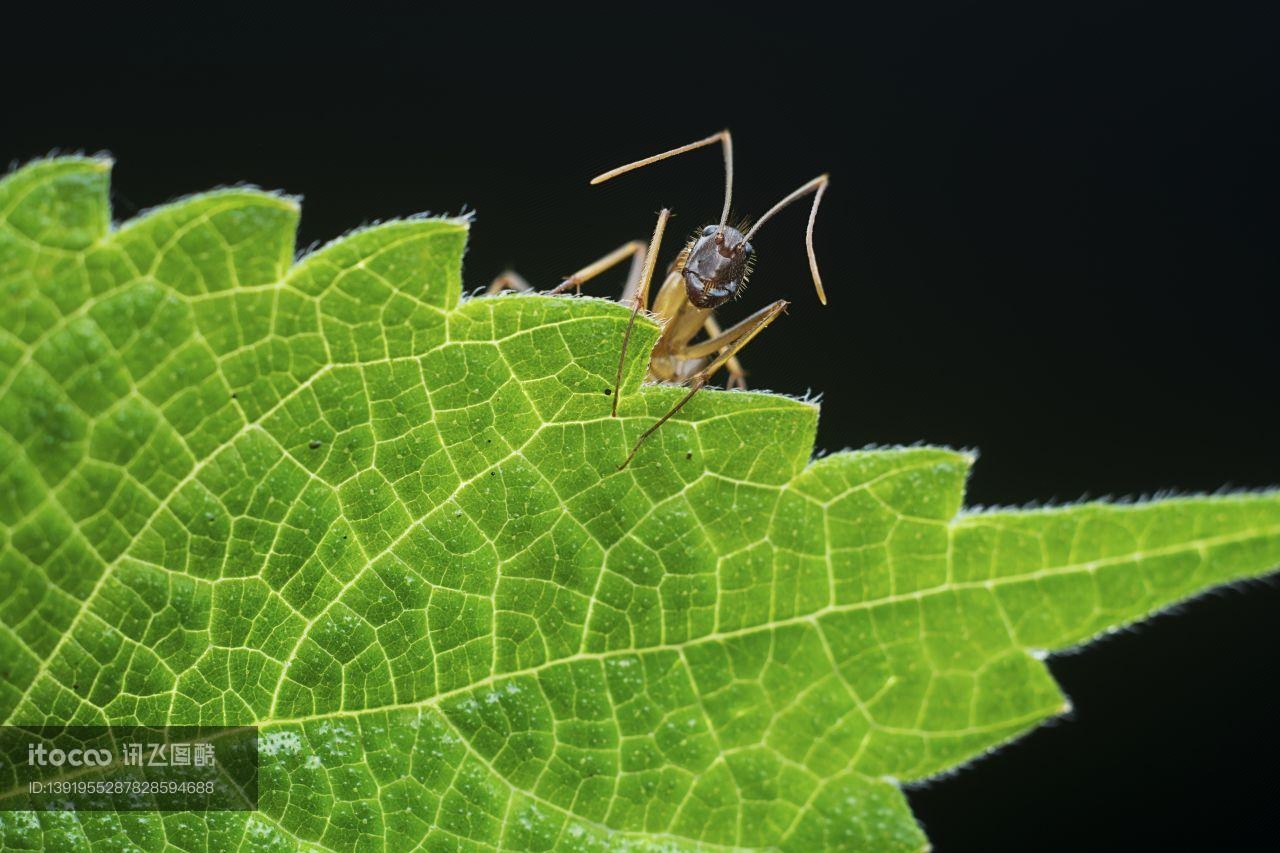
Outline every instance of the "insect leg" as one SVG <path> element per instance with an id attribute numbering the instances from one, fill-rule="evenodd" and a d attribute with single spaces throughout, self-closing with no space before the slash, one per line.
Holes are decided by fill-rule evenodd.
<path id="1" fill-rule="evenodd" d="M 572 288 L 580 294 L 582 284 L 603 273 L 630 257 L 632 261 L 632 267 L 628 277 L 628 287 L 631 287 L 631 281 L 638 277 L 645 260 L 646 245 L 639 241 L 630 241 L 604 256 L 572 274 L 560 284 L 548 291 L 551 294 L 560 294 Z"/>
<path id="2" fill-rule="evenodd" d="M 617 470 L 624 470 L 634 457 L 644 442 L 649 437 L 668 420 L 683 408 L 720 368 L 726 365 L 745 346 L 784 311 L 789 303 L 784 300 L 779 300 L 755 313 L 723 334 L 720 345 L 723 349 L 716 358 L 691 378 L 689 391 L 662 417 L 640 435 L 627 457 Z M 705 347 L 711 342 L 702 342 L 694 347 Z"/>
<path id="3" fill-rule="evenodd" d="M 665 208 L 660 211 L 648 249 L 645 255 L 645 262 L 632 296 L 633 308 L 624 335 L 612 397 L 613 397 L 611 416 L 616 417 L 621 380 L 625 364 L 626 354 L 637 316 L 641 308 L 647 306 L 649 289 L 656 259 L 667 222 L 670 216 L 670 210 Z M 632 290 L 630 283 L 627 290 Z"/>
<path id="4" fill-rule="evenodd" d="M 746 389 L 745 377 L 746 373 L 739 359 L 735 356 L 730 358 L 725 365 L 729 378 L 726 384 L 726 389 Z M 720 338 L 724 333 L 714 317 L 709 315 L 704 324 L 704 328 L 708 336 L 708 341 Z"/>

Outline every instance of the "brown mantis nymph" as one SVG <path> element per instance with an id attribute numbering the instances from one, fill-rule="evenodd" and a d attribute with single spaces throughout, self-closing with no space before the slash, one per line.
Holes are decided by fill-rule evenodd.
<path id="1" fill-rule="evenodd" d="M 646 307 L 659 321 L 663 329 L 650 357 L 648 380 L 685 385 L 690 389 L 671 409 L 641 434 L 618 470 L 627 467 L 645 440 L 674 415 L 722 368 L 728 370 L 727 388 L 745 388 L 745 372 L 736 355 L 787 308 L 789 302 L 779 299 L 725 330 L 714 319 L 714 310 L 742 292 L 755 261 L 751 241 L 763 224 L 788 205 L 810 193 L 814 195 L 806 230 L 806 245 L 812 278 L 820 301 L 827 304 L 813 246 L 813 232 L 818 208 L 829 181 L 825 174 L 812 179 L 778 202 L 753 224 L 728 225 L 733 185 L 733 148 L 727 129 L 704 139 L 615 168 L 592 179 L 593 185 L 670 157 L 720 142 L 725 166 L 725 196 L 719 223 L 700 229 L 689 240 L 672 265 L 650 308 L 649 294 L 656 258 L 671 211 L 661 210 L 649 244 L 631 241 L 571 275 L 550 293 L 579 290 L 582 284 L 629 258 L 632 266 L 620 301 L 633 303 L 632 314 L 625 333 L 613 393 L 612 416 L 617 416 L 618 396 L 628 346 L 637 314 Z M 486 292 L 494 293 L 507 289 L 532 290 L 518 275 L 509 272 L 496 279 Z M 694 340 L 703 331 L 707 337 Z"/>

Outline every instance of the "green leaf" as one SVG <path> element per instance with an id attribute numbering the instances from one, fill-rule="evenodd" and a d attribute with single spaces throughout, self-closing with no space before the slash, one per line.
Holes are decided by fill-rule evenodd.
<path id="1" fill-rule="evenodd" d="M 297 203 L 246 188 L 196 195 L 110 229 L 107 161 L 67 157 L 34 163 L 0 181 L 0 525 L 0 718 L 12 723 L 260 724 L 264 739 L 260 811 L 212 813 L 0 813 L 4 847 L 397 849 L 487 846 L 528 849 L 779 847 L 914 850 L 927 846 L 898 786 L 954 768 L 1067 709 L 1043 653 L 1080 644 L 1214 586 L 1280 566 L 1280 496 L 1277 492 L 968 514 L 960 508 L 971 455 L 927 447 L 867 450 L 810 460 L 817 407 L 771 394 L 705 392 L 654 437 L 627 471 L 614 470 L 631 443 L 682 391 L 639 386 L 657 327 L 642 320 L 626 368 L 619 419 L 609 417 L 609 390 L 628 310 L 605 300 L 533 296 L 460 299 L 460 263 L 468 228 L 465 219 L 414 219 L 359 230 L 292 264 Z"/>

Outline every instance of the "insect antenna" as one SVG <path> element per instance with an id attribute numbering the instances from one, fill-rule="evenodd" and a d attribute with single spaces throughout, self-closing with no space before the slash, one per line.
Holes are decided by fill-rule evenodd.
<path id="1" fill-rule="evenodd" d="M 725 196 L 719 226 L 722 234 L 727 223 L 732 199 L 733 175 L 733 149 L 731 136 L 728 130 L 723 130 L 707 138 L 629 163 L 598 175 L 590 181 L 591 185 L 599 184 L 625 173 L 680 154 L 721 142 L 725 169 Z"/>
<path id="2" fill-rule="evenodd" d="M 749 242 L 757 233 L 763 224 L 781 210 L 800 198 L 810 193 L 814 193 L 814 199 L 811 208 L 806 229 L 806 245 L 812 278 L 820 301 L 823 305 L 828 304 L 820 275 L 813 244 L 813 234 L 816 217 L 821 200 L 829 183 L 829 175 L 823 174 L 808 182 L 778 202 L 759 219 L 745 235 L 744 242 Z"/>

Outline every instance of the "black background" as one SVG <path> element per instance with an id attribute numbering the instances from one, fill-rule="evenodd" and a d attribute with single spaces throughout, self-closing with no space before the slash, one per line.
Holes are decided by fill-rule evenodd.
<path id="1" fill-rule="evenodd" d="M 561 19 L 544 11 L 519 17 L 473 5 L 471 14 L 391 14 L 352 7 L 341 20 L 245 17 L 59 16 L 9 28 L 1 116 L 0 161 L 29 159 L 55 149 L 113 152 L 117 219 L 188 192 L 244 181 L 305 196 L 300 242 L 324 241 L 371 219 L 477 208 L 465 286 L 477 289 L 509 264 L 543 287 L 628 238 L 647 237 L 658 206 L 674 207 L 676 237 L 719 214 L 720 163 L 708 150 L 593 189 L 586 180 L 600 170 L 731 126 L 738 148 L 737 212 L 755 213 L 822 170 L 834 176 L 816 231 L 831 306 L 818 308 L 806 274 L 802 209 L 783 215 L 755 241 L 761 260 L 746 299 L 728 309 L 730 319 L 777 297 L 794 307 L 744 353 L 753 387 L 824 394 L 819 450 L 921 441 L 982 449 L 968 500 L 989 505 L 1279 485 L 1275 287 L 1279 281 L 1276 19 L 1260 5 L 1029 4 L 1016 8 L 958 3 L 845 8 L 840 18 L 790 2 L 765 12 L 746 5 L 598 6 Z M 1267 579 L 1208 597 L 1051 665 L 1076 707 L 1075 715 L 908 796 L 938 850 L 1257 848 L 1274 843 L 1279 588 Z"/>

